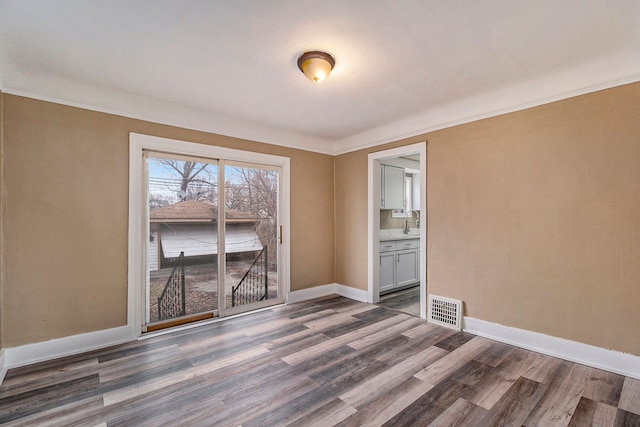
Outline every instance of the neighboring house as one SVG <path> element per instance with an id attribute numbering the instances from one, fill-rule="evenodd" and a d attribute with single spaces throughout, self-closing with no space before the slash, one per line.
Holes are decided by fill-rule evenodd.
<path id="1" fill-rule="evenodd" d="M 214 262 L 217 260 L 218 247 L 217 224 L 217 206 L 202 202 L 194 201 L 184 201 L 175 204 L 153 210 L 150 214 L 150 242 L 148 256 L 149 271 L 153 271 L 171 266 L 182 250 L 185 252 L 185 262 L 191 264 Z M 262 250 L 263 246 L 256 232 L 256 227 L 260 219 L 251 213 L 234 210 L 225 210 L 225 247 L 228 258 L 230 253 L 240 258 L 244 255 L 251 257 L 258 251 Z"/>

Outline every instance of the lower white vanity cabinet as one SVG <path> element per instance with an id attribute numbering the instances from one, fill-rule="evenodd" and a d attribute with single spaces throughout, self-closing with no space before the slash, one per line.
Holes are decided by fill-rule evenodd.
<path id="1" fill-rule="evenodd" d="M 395 251 L 393 252 L 380 253 L 380 293 L 392 291 L 395 287 L 396 264 L 396 260 Z"/>
<path id="2" fill-rule="evenodd" d="M 415 284 L 419 282 L 419 239 L 410 239 L 406 240 L 398 240 L 384 241 L 380 242 L 380 293 L 386 293 L 410 285 Z"/>

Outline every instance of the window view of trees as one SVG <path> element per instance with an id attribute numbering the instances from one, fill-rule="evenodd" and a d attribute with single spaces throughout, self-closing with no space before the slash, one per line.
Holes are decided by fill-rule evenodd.
<path id="1" fill-rule="evenodd" d="M 149 190 L 149 203 L 151 209 L 189 200 L 206 202 L 215 205 L 217 204 L 217 169 L 215 165 L 178 160 L 158 159 L 150 159 Z M 225 196 L 225 208 L 245 212 L 249 212 L 260 218 L 269 219 L 277 219 L 277 196 L 278 177 L 277 172 L 271 170 L 231 166 L 227 166 L 225 172 L 226 177 L 224 186 Z"/>
<path id="2" fill-rule="evenodd" d="M 149 206 L 151 210 L 184 201 L 191 200 L 205 202 L 217 206 L 217 166 L 210 164 L 179 160 L 154 158 L 149 161 Z M 276 171 L 264 169 L 232 166 L 227 166 L 225 172 L 225 208 L 250 213 L 261 219 L 256 231 L 264 245 L 276 249 L 277 224 L 278 192 L 278 175 Z"/>
<path id="3" fill-rule="evenodd" d="M 201 201 L 215 204 L 217 199 L 217 167 L 211 164 L 167 159 L 154 158 L 149 160 L 149 201 L 151 209 L 165 206 L 182 201 L 190 200 Z"/>
<path id="4" fill-rule="evenodd" d="M 268 247 L 270 260 L 276 261 L 277 216 L 278 200 L 278 177 L 277 172 L 263 169 L 226 166 L 225 196 L 225 208 L 250 213 L 260 219 L 256 231 L 263 245 Z"/>

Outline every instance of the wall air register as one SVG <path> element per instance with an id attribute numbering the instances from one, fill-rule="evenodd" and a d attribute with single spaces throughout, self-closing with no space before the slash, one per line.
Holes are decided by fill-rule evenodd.
<path id="1" fill-rule="evenodd" d="M 435 323 L 439 325 L 461 331 L 462 305 L 462 301 L 430 294 L 428 298 L 428 321 Z"/>

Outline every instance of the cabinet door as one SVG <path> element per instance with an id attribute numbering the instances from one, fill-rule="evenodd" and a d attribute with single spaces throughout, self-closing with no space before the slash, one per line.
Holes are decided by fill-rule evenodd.
<path id="1" fill-rule="evenodd" d="M 396 251 L 392 251 L 390 252 L 380 253 L 380 269 L 379 273 L 380 287 L 380 293 L 393 289 L 395 287 Z"/>
<path id="2" fill-rule="evenodd" d="M 385 165 L 383 165 L 383 188 L 381 193 L 383 198 L 382 201 L 382 207 L 385 209 L 404 209 L 405 205 L 405 173 L 403 168 Z"/>
<path id="3" fill-rule="evenodd" d="M 396 286 L 403 286 L 415 283 L 419 281 L 418 270 L 419 261 L 418 258 L 418 249 L 409 249 L 407 250 L 400 250 L 396 252 Z"/>

